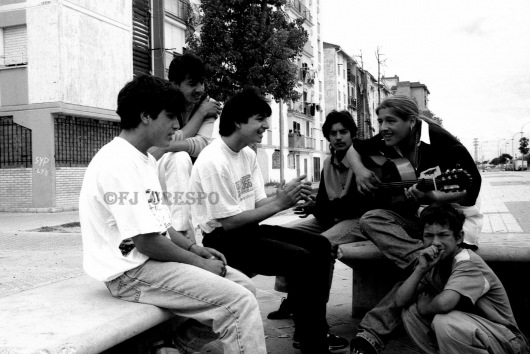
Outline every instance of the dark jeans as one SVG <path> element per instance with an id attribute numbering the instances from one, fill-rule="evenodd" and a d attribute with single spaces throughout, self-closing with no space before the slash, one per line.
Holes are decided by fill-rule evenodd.
<path id="1" fill-rule="evenodd" d="M 229 265 L 244 272 L 271 276 L 278 275 L 288 276 L 290 289 L 289 295 L 293 301 L 293 317 L 302 348 L 304 352 L 324 353 L 328 351 L 326 336 L 327 332 L 326 311 L 331 264 L 331 243 L 324 236 L 278 226 L 262 225 L 251 225 L 234 230 L 226 231 L 219 227 L 211 233 L 204 236 L 203 242 L 205 246 L 215 248 L 225 255 Z"/>

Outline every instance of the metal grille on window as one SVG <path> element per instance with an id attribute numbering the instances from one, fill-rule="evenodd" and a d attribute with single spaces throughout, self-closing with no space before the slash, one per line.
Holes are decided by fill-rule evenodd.
<path id="1" fill-rule="evenodd" d="M 59 115 L 55 117 L 55 158 L 56 166 L 61 167 L 87 166 L 97 151 L 119 134 L 121 130 L 119 122 L 108 121 L 74 117 L 70 116 Z"/>
<path id="2" fill-rule="evenodd" d="M 0 117 L 0 168 L 5 168 L 32 167 L 32 141 L 31 130 L 18 124 L 14 123 L 12 117 Z"/>

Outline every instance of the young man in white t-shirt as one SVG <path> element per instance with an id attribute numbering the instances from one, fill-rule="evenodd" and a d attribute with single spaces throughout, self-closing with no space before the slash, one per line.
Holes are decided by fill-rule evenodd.
<path id="1" fill-rule="evenodd" d="M 199 323 L 210 326 L 219 337 L 226 353 L 266 353 L 263 327 L 257 302 L 253 293 L 255 289 L 248 277 L 227 266 L 225 256 L 213 249 L 200 247 L 172 228 L 169 210 L 162 202 L 162 191 L 157 175 L 156 160 L 146 151 L 153 146 L 166 147 L 179 124 L 177 117 L 183 112 L 185 105 L 184 96 L 175 86 L 164 80 L 150 76 L 141 76 L 128 83 L 119 93 L 117 112 L 121 119 L 122 130 L 119 136 L 102 148 L 94 157 L 87 169 L 81 191 L 79 209 L 83 240 L 84 258 L 83 263 L 85 271 L 91 276 L 105 283 L 113 296 L 124 300 L 156 305 L 193 320 L 188 321 L 179 330 L 183 330 Z M 182 331 L 176 340 L 176 345 L 184 352 L 196 351 L 201 348 L 191 344 L 197 342 L 197 338 L 185 338 L 189 332 Z"/>
<path id="2" fill-rule="evenodd" d="M 268 275 L 285 275 L 292 279 L 290 293 L 295 300 L 294 317 L 297 335 L 303 353 L 329 353 L 327 341 L 326 305 L 331 265 L 331 244 L 324 236 L 276 226 L 259 225 L 260 222 L 282 210 L 289 208 L 311 193 L 310 185 L 302 182 L 304 175 L 279 188 L 275 196 L 267 198 L 261 173 L 255 153 L 248 145 L 261 142 L 264 133 L 268 128 L 268 118 L 271 114 L 271 107 L 254 89 L 247 89 L 235 95 L 225 103 L 220 119 L 220 138 L 216 139 L 201 152 L 193 168 L 190 183 L 190 192 L 202 198 L 191 205 L 193 227 L 200 227 L 204 235 L 203 244 L 225 253 L 229 265 L 246 272 Z"/>
<path id="3" fill-rule="evenodd" d="M 167 147 L 149 149 L 158 161 L 159 180 L 172 216 L 172 226 L 191 240 L 194 240 L 194 234 L 191 227 L 189 205 L 179 200 L 186 195 L 193 161 L 207 144 L 212 141 L 213 124 L 221 111 L 221 103 L 207 97 L 204 91 L 205 69 L 203 61 L 195 55 L 188 53 L 175 57 L 171 62 L 167 78 L 182 91 L 186 100 L 186 110 L 182 113 L 181 130 L 175 132 L 172 140 Z"/>

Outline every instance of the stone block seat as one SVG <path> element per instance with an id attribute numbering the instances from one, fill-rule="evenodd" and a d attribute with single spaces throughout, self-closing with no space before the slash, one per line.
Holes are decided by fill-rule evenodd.
<path id="1" fill-rule="evenodd" d="M 164 334 L 173 331 L 183 319 L 166 310 L 154 306 L 123 301 L 112 297 L 103 283 L 83 275 L 0 298 L 0 353 L 7 354 L 35 353 L 62 354 L 101 353 L 132 353 L 149 352 L 149 347 Z M 137 341 L 129 348 L 123 347 L 115 349 L 117 345 L 130 339 Z"/>
<path id="2" fill-rule="evenodd" d="M 530 234 L 516 233 L 489 233 L 480 235 L 479 242 L 479 248 L 476 252 L 485 260 L 499 277 L 507 291 L 517 321 L 526 336 L 530 336 L 530 292 L 527 285 L 530 272 Z M 340 245 L 341 256 L 340 261 L 352 268 L 353 289 L 352 300 L 352 316 L 361 317 L 370 309 L 377 304 L 394 285 L 398 281 L 405 278 L 400 269 L 384 257 L 377 247 L 370 241 L 364 241 Z"/>

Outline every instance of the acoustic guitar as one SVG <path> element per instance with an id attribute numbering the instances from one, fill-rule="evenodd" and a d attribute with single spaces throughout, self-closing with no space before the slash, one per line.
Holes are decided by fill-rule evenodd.
<path id="1" fill-rule="evenodd" d="M 418 179 L 414 168 L 408 159 L 404 158 L 390 159 L 383 156 L 372 156 L 363 160 L 365 166 L 374 172 L 382 182 L 379 186 L 380 190 L 387 191 L 397 189 L 401 191 L 415 184 L 418 184 L 417 188 L 423 192 L 434 190 L 445 192 L 453 192 L 464 191 L 472 183 L 472 176 L 466 171 L 462 169 L 455 169 L 442 173 L 434 178 L 422 178 Z"/>

